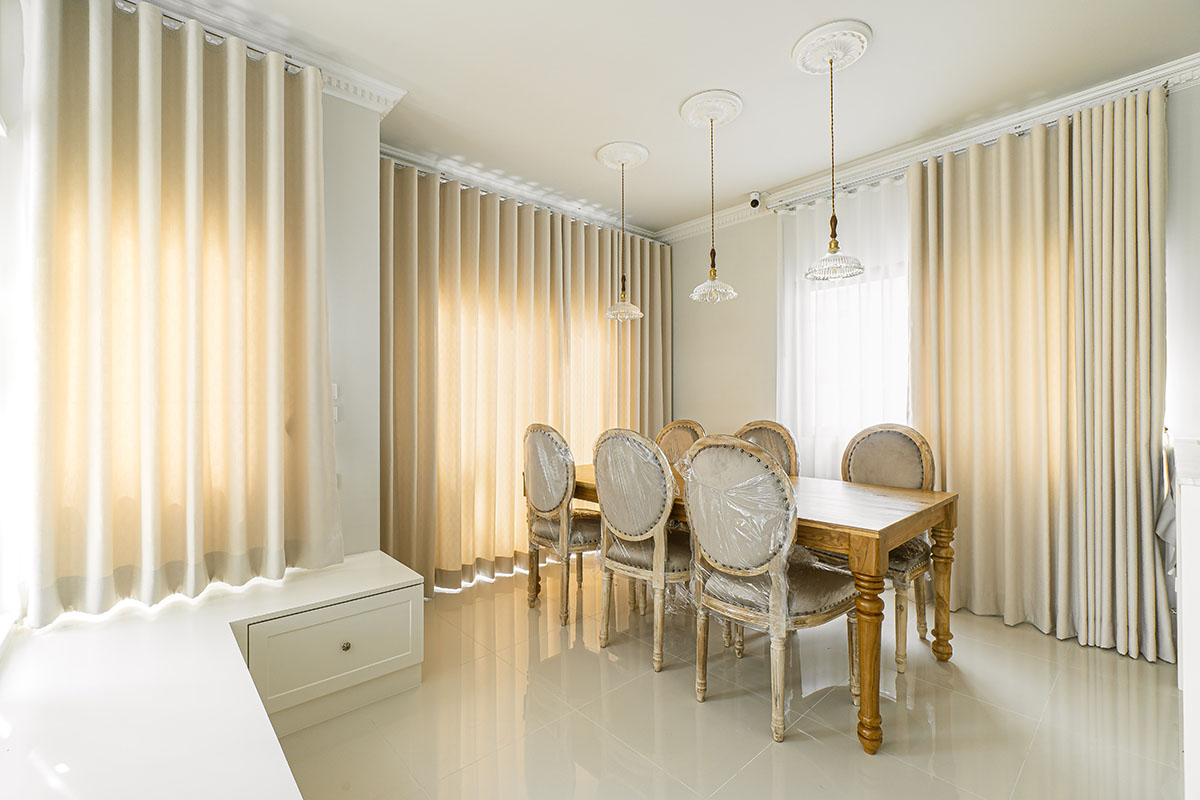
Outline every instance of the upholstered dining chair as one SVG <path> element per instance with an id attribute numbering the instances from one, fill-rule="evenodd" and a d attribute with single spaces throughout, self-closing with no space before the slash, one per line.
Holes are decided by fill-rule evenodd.
<path id="1" fill-rule="evenodd" d="M 924 436 L 911 427 L 897 424 L 881 424 L 864 429 L 851 438 L 844 451 L 841 468 L 841 478 L 845 481 L 902 488 L 930 490 L 934 485 L 935 468 L 932 450 Z M 913 585 L 917 628 L 921 640 L 927 637 L 926 602 L 926 578 L 931 568 L 931 550 L 926 536 L 922 535 L 892 550 L 886 577 L 892 581 L 895 597 L 896 648 L 895 659 L 898 673 L 905 673 L 907 657 L 908 586 Z M 845 569 L 846 555 L 822 553 L 822 559 Z"/>
<path id="2" fill-rule="evenodd" d="M 628 429 L 611 429 L 601 434 L 594 447 L 594 468 L 601 520 L 601 561 L 602 569 L 600 647 L 608 646 L 613 574 L 618 573 L 635 580 L 648 582 L 653 591 L 654 616 L 653 669 L 661 672 L 663 661 L 663 632 L 667 586 L 671 583 L 683 583 L 689 581 L 691 556 L 688 536 L 680 531 L 669 530 L 667 525 L 677 491 L 676 481 L 669 462 L 661 449 L 646 437 Z"/>
<path id="3" fill-rule="evenodd" d="M 706 436 L 693 445 L 685 457 L 683 468 L 685 504 L 692 537 L 694 603 L 697 609 L 697 644 L 696 695 L 699 702 L 705 701 L 707 685 L 708 624 L 710 611 L 769 633 L 771 643 L 772 733 L 776 742 L 784 739 L 785 646 L 788 633 L 847 615 L 851 697 L 858 692 L 856 594 L 852 577 L 823 565 L 811 554 L 805 559 L 792 558 L 795 543 L 797 515 L 792 482 L 777 460 L 761 447 L 734 436 Z"/>
<path id="4" fill-rule="evenodd" d="M 673 465 L 678 464 L 692 444 L 705 435 L 704 427 L 698 422 L 687 418 L 670 422 L 661 429 L 655 439 L 655 443 L 662 449 L 668 460 Z"/>
<path id="5" fill-rule="evenodd" d="M 798 475 L 799 465 L 795 440 L 790 430 L 780 423 L 770 420 L 757 420 L 745 424 L 735 433 L 736 437 L 753 443 L 765 450 L 775 458 L 790 477 Z M 736 656 L 741 659 L 744 649 L 744 631 L 735 622 L 732 626 L 732 640 Z M 731 642 L 731 625 L 727 620 L 723 625 L 723 638 L 725 647 L 729 647 Z"/>
<path id="6" fill-rule="evenodd" d="M 772 455 L 780 464 L 788 476 L 798 476 L 799 465 L 795 440 L 791 432 L 786 426 L 771 420 L 755 420 L 744 425 L 735 433 L 736 437 L 752 442 Z"/>
<path id="7" fill-rule="evenodd" d="M 570 574 L 571 555 L 576 555 L 578 585 L 583 586 L 583 553 L 598 550 L 600 545 L 600 516 L 598 512 L 571 509 L 576 479 L 574 458 L 566 441 L 558 431 L 547 425 L 534 423 L 527 428 L 524 439 L 524 476 L 526 493 L 529 542 L 528 603 L 533 608 L 541 589 L 539 560 L 540 550 L 545 549 L 554 553 L 562 563 L 562 589 L 560 624 L 566 626 L 569 614 Z"/>

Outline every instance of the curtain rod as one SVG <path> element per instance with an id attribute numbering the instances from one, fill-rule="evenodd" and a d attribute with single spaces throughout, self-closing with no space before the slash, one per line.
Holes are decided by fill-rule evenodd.
<path id="1" fill-rule="evenodd" d="M 1157 80 L 1148 84 L 1125 88 L 1092 98 L 1072 106 L 1033 114 L 1020 122 L 1004 125 L 984 123 L 973 133 L 946 137 L 921 145 L 898 148 L 894 157 L 884 157 L 889 163 L 852 179 L 838 183 L 838 190 L 843 191 L 879 182 L 905 174 L 911 165 L 934 159 L 940 161 L 945 154 L 959 155 L 975 145 L 992 146 L 1006 135 L 1024 136 L 1039 124 L 1053 129 L 1063 117 L 1071 117 L 1074 113 L 1133 95 L 1160 86 L 1169 90 L 1169 80 Z M 799 205 L 828 197 L 829 193 L 827 178 L 806 178 L 801 184 L 813 184 L 813 190 L 805 191 L 799 187 L 777 191 L 783 198 L 767 205 L 767 211 L 792 211 Z M 852 171 L 853 167 L 849 166 L 842 169 Z"/>
<path id="2" fill-rule="evenodd" d="M 162 15 L 163 26 L 168 29 L 174 31 L 180 30 L 187 22 L 194 19 L 184 17 L 156 6 Z M 221 31 L 202 25 L 205 35 L 205 40 L 210 44 L 218 46 L 224 43 L 231 35 Z M 114 0 L 114 6 L 117 10 L 130 15 L 135 14 L 138 6 L 143 0 Z M 248 58 L 253 61 L 261 61 L 267 53 L 272 51 L 242 40 L 246 47 Z M 291 74 L 295 74 L 311 65 L 300 62 L 282 53 L 284 60 L 284 69 Z"/>
<path id="3" fill-rule="evenodd" d="M 569 210 L 545 201 L 518 195 L 512 192 L 482 185 L 467 178 L 463 178 L 446 171 L 420 163 L 416 159 L 383 144 L 380 149 L 380 155 L 392 161 L 394 168 L 414 168 L 420 176 L 437 176 L 441 183 L 453 181 L 460 183 L 462 189 L 476 189 L 485 195 L 490 194 L 525 205 L 559 214 L 573 221 L 615 231 L 617 223 L 598 215 L 592 216 Z M 627 231 L 632 235 L 657 244 L 665 244 L 651 232 L 627 224 Z"/>

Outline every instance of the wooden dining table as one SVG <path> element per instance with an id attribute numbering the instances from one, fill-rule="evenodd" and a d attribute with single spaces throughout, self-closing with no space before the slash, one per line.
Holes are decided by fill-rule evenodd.
<path id="1" fill-rule="evenodd" d="M 881 597 L 891 549 L 931 530 L 935 611 L 932 650 L 937 661 L 948 661 L 952 655 L 949 607 L 949 595 L 954 538 L 957 521 L 957 493 L 904 489 L 806 477 L 792 477 L 798 517 L 796 544 L 847 555 L 858 593 L 856 601 L 859 635 L 860 702 L 857 731 L 862 748 L 869 754 L 877 753 L 883 739 L 879 700 L 880 652 L 883 601 Z M 578 465 L 574 498 L 598 503 L 593 465 Z M 687 520 L 682 491 L 677 494 L 671 515 L 672 519 Z"/>

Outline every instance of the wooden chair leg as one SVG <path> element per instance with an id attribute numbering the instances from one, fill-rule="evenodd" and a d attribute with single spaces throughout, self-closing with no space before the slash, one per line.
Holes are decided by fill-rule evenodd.
<path id="1" fill-rule="evenodd" d="M 653 670 L 660 673 L 663 663 L 663 646 L 665 615 L 665 588 L 655 587 L 653 591 L 654 613 L 654 640 L 652 660 Z"/>
<path id="2" fill-rule="evenodd" d="M 895 657 L 897 672 L 903 674 L 906 668 L 907 656 L 906 650 L 907 636 L 908 584 L 900 580 L 893 579 L 893 584 L 895 596 L 895 628 L 896 632 Z"/>
<path id="3" fill-rule="evenodd" d="M 777 742 L 782 742 L 784 737 L 784 690 L 786 678 L 786 662 L 785 655 L 786 637 L 771 636 L 771 678 L 772 700 L 772 721 L 771 725 L 773 738 Z"/>
<path id="4" fill-rule="evenodd" d="M 629 591 L 628 602 L 628 607 L 630 611 L 635 611 L 638 605 L 637 594 L 638 581 L 633 578 L 628 578 L 628 587 Z"/>
<path id="5" fill-rule="evenodd" d="M 560 622 L 561 626 L 567 626 L 569 615 L 569 595 L 570 565 L 571 561 L 569 552 L 562 560 L 561 612 L 560 613 Z"/>
<path id="6" fill-rule="evenodd" d="M 610 570 L 602 570 L 601 603 L 601 616 L 599 632 L 599 645 L 602 649 L 607 646 L 609 638 L 609 630 L 611 614 L 610 612 L 612 596 L 613 574 Z"/>
<path id="7" fill-rule="evenodd" d="M 916 577 L 914 584 L 916 620 L 918 635 L 921 640 L 926 640 L 928 632 L 926 612 L 927 614 L 927 573 L 923 572 Z"/>
<path id="8" fill-rule="evenodd" d="M 583 585 L 583 573 L 584 553 L 578 552 L 576 558 L 577 584 L 581 589 Z"/>
<path id="9" fill-rule="evenodd" d="M 529 564 L 527 588 L 527 594 L 528 604 L 530 608 L 534 607 L 540 590 L 539 581 L 539 549 L 537 545 L 531 544 L 529 550 Z"/>
<path id="10" fill-rule="evenodd" d="M 643 580 L 638 582 L 637 586 L 639 614 L 645 616 L 648 604 L 647 595 L 648 586 L 647 582 Z"/>
<path id="11" fill-rule="evenodd" d="M 740 623 L 733 623 L 734 650 L 736 658 L 742 658 L 744 653 L 744 625 Z"/>
<path id="12" fill-rule="evenodd" d="M 732 626 L 729 620 L 722 620 L 722 626 L 723 646 L 728 649 L 732 643 Z"/>
<path id="13" fill-rule="evenodd" d="M 857 707 L 860 703 L 859 657 L 857 614 L 852 610 L 847 613 L 848 650 L 849 656 L 849 670 L 850 674 L 849 681 L 852 704 Z"/>
<path id="14" fill-rule="evenodd" d="M 707 663 L 708 647 L 709 613 L 708 608 L 700 607 L 697 616 L 697 648 L 696 681 L 695 689 L 698 702 L 704 702 L 706 696 L 707 682 Z"/>

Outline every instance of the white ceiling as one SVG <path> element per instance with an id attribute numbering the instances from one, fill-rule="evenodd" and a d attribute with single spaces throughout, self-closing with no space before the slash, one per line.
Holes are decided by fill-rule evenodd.
<path id="1" fill-rule="evenodd" d="M 767 189 L 822 170 L 827 162 L 827 88 L 822 78 L 803 74 L 790 63 L 790 48 L 808 30 L 835 19 L 858 18 L 874 28 L 874 42 L 863 59 L 838 77 L 838 158 L 845 162 L 915 139 L 937 135 L 1167 62 L 1200 49 L 1200 7 L 1195 0 L 805 0 L 613 0 L 587 3 L 574 0 L 336 0 L 228 0 L 204 6 L 410 91 L 382 124 L 382 142 L 560 193 L 565 203 L 617 207 L 617 176 L 593 160 L 596 148 L 617 138 L 637 140 L 651 149 L 650 161 L 626 177 L 629 222 L 654 231 L 708 213 L 707 136 L 679 120 L 678 106 L 698 90 L 727 87 L 745 99 L 743 116 L 717 133 L 717 209 L 739 203 L 749 191 Z"/>

